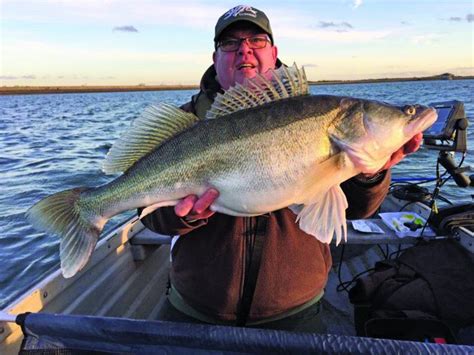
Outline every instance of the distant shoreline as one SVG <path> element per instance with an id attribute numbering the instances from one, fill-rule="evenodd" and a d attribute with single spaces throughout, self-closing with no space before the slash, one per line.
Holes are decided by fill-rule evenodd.
<path id="1" fill-rule="evenodd" d="M 309 85 L 319 85 L 342 84 L 350 84 L 373 83 L 400 82 L 417 81 L 423 81 L 446 80 L 470 80 L 474 79 L 474 76 L 458 76 L 448 73 L 439 75 L 426 77 L 395 78 L 390 78 L 370 79 L 348 80 L 329 80 L 313 81 L 309 81 Z"/>
<path id="2" fill-rule="evenodd" d="M 142 85 L 128 86 L 124 85 L 120 86 L 89 86 L 83 85 L 81 86 L 4 86 L 0 87 L 0 95 L 20 95 L 43 94 L 56 94 L 79 93 L 123 92 L 148 91 L 195 90 L 199 89 L 199 85 Z M 416 81 L 445 80 L 473 80 L 474 76 L 456 76 L 452 74 L 446 73 L 441 75 L 426 77 L 396 78 L 368 79 L 354 80 L 332 80 L 308 81 L 309 85 L 351 84 L 374 83 L 399 82 Z"/>
<path id="3" fill-rule="evenodd" d="M 12 87 L 4 86 L 0 87 L 0 95 L 21 95 L 44 94 L 56 94 L 79 93 L 123 92 L 144 91 L 160 91 L 183 90 L 189 90 L 198 89 L 199 85 L 142 85 L 128 86 L 124 85 L 118 86 L 87 86 L 84 85 L 80 86 L 10 86 Z"/>

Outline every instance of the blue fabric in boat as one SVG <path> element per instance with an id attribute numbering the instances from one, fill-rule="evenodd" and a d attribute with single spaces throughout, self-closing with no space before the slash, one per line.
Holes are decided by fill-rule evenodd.
<path id="1" fill-rule="evenodd" d="M 195 354 L 206 353 L 297 353 L 340 354 L 403 354 L 407 353 L 428 354 L 465 354 L 474 352 L 474 347 L 461 345 L 445 345 L 383 339 L 361 338 L 352 336 L 317 334 L 246 328 L 168 322 L 124 319 L 118 318 L 31 313 L 19 317 L 17 321 L 22 327 L 25 336 L 20 353 L 34 354 L 36 350 L 40 354 L 57 353 L 154 353 L 191 353 Z"/>

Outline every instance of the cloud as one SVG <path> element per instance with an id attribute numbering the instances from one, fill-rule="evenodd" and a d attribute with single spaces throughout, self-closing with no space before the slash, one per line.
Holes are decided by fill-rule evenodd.
<path id="1" fill-rule="evenodd" d="M 455 16 L 451 17 L 447 20 L 454 22 L 460 22 L 464 20 L 462 17 L 458 16 Z M 465 20 L 470 23 L 473 22 L 474 22 L 474 14 L 468 14 L 465 16 Z"/>
<path id="2" fill-rule="evenodd" d="M 7 75 L 3 75 L 5 76 L 0 76 L 0 80 L 18 80 L 25 79 L 32 80 L 36 79 L 36 76 L 34 75 L 15 76 Z"/>
<path id="3" fill-rule="evenodd" d="M 391 30 L 384 30 L 362 31 L 355 30 L 347 31 L 334 31 L 320 30 L 313 28 L 308 28 L 287 25 L 279 27 L 278 33 L 280 33 L 278 38 L 295 39 L 316 42 L 348 43 L 369 43 L 375 40 L 382 40 L 393 34 Z"/>
<path id="4" fill-rule="evenodd" d="M 353 3 L 353 8 L 356 9 L 362 5 L 362 0 L 354 0 Z"/>
<path id="5" fill-rule="evenodd" d="M 412 24 L 411 23 L 407 21 L 401 21 L 401 24 L 404 25 L 408 26 Z"/>
<path id="6" fill-rule="evenodd" d="M 162 52 L 155 51 L 151 52 L 145 50 L 141 51 L 133 50 L 126 51 L 122 48 L 107 48 L 92 51 L 86 46 L 78 46 L 73 44 L 65 45 L 48 42 L 38 41 L 20 41 L 4 41 L 3 46 L 4 52 L 9 54 L 9 58 L 25 58 L 27 53 L 34 53 L 35 56 L 46 58 L 50 61 L 54 59 L 65 62 L 82 58 L 86 58 L 91 62 L 103 61 L 106 62 L 113 58 L 119 58 L 125 61 L 130 60 L 151 61 L 182 62 L 190 61 L 183 57 L 182 53 Z M 209 59 L 208 53 L 204 53 L 201 57 L 206 57 L 206 63 Z"/>
<path id="7" fill-rule="evenodd" d="M 184 50 L 157 51 L 141 50 L 136 48 L 128 49 L 118 46 L 92 50 L 86 45 L 80 46 L 76 43 L 61 44 L 57 43 L 30 41 L 22 41 L 7 39 L 2 45 L 2 59 L 5 69 L 0 74 L 11 78 L 0 78 L 0 85 L 31 84 L 58 85 L 62 84 L 81 85 L 87 80 L 87 84 L 93 84 L 127 82 L 144 82 L 148 83 L 158 78 L 167 83 L 176 83 L 182 81 L 186 83 L 199 82 L 200 74 L 209 66 L 209 53 L 205 51 L 193 54 L 193 65 L 198 69 L 196 74 L 186 67 L 189 62 L 189 57 L 183 54 Z M 185 69 L 180 71 L 172 69 L 164 73 L 154 74 L 158 66 L 168 68 L 178 66 Z M 21 69 L 31 65 L 31 58 L 36 58 L 32 73 L 24 73 Z M 36 74 L 36 81 L 25 74 Z M 113 76 L 117 79 L 101 79 L 108 76 Z M 123 66 L 129 67 L 124 73 Z M 49 77 L 42 79 L 47 73 Z M 55 78 L 63 75 L 62 79 Z M 89 79 L 83 79 L 86 75 Z"/>
<path id="8" fill-rule="evenodd" d="M 118 26 L 113 28 L 113 31 L 130 32 L 138 32 L 138 30 L 133 26 Z"/>
<path id="9" fill-rule="evenodd" d="M 139 0 L 135 1 L 123 0 L 107 0 L 103 1 L 91 0 L 2 0 L 2 21 L 11 20 L 19 20 L 31 23 L 66 24 L 106 24 L 113 27 L 125 20 L 130 23 L 138 24 L 142 26 L 150 24 L 156 26 L 158 21 L 160 26 L 170 26 L 177 25 L 183 28 L 195 28 L 212 30 L 216 20 L 226 9 L 226 7 L 200 0 L 178 0 L 170 2 L 151 0 Z"/>
<path id="10" fill-rule="evenodd" d="M 474 70 L 474 67 L 470 66 L 466 67 L 457 67 L 453 69 L 460 70 Z"/>
<path id="11" fill-rule="evenodd" d="M 425 35 L 420 35 L 412 37 L 411 40 L 414 44 L 432 44 L 441 40 L 440 35 L 436 34 L 423 34 Z"/>
<path id="12" fill-rule="evenodd" d="M 330 27 L 339 28 L 351 28 L 352 30 L 353 26 L 350 23 L 346 22 L 337 23 L 324 21 L 320 21 L 319 23 L 319 27 L 324 28 L 332 28 Z"/>

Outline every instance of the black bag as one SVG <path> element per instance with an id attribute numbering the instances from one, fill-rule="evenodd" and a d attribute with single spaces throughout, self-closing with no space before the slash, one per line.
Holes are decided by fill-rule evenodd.
<path id="1" fill-rule="evenodd" d="M 427 341 L 433 342 L 440 338 L 449 343 L 455 343 L 454 333 L 461 328 L 474 324 L 474 261 L 472 256 L 454 240 L 439 240 L 422 243 L 407 250 L 397 259 L 377 262 L 373 273 L 358 280 L 349 293 L 350 301 L 354 304 L 356 330 L 358 335 L 396 339 Z"/>

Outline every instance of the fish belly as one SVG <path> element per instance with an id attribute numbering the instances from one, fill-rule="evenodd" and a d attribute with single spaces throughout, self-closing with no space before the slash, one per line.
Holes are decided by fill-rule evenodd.
<path id="1" fill-rule="evenodd" d="M 305 150 L 295 151 L 294 156 L 286 154 L 284 150 L 272 149 L 268 151 L 255 149 L 252 153 L 247 155 L 247 160 L 243 160 L 235 164 L 236 168 L 209 179 L 208 185 L 217 189 L 220 193 L 219 197 L 211 207 L 212 210 L 234 216 L 250 216 L 263 214 L 283 208 L 303 200 L 304 190 L 303 183 L 309 178 L 309 174 L 313 174 L 318 163 L 316 156 L 310 157 Z"/>

